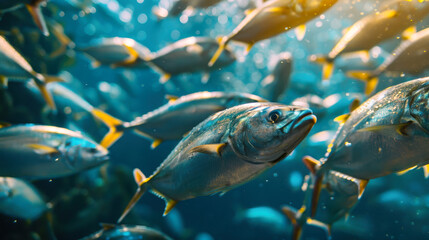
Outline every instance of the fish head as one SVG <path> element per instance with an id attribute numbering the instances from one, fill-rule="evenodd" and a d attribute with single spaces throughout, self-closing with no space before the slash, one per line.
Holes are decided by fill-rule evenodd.
<path id="1" fill-rule="evenodd" d="M 109 159 L 108 154 L 108 150 L 102 146 L 92 141 L 82 138 L 77 137 L 68 138 L 59 148 L 59 149 L 63 154 L 68 165 L 72 169 L 76 169 L 83 170 L 95 167 L 100 165 L 104 163 Z"/>
<path id="2" fill-rule="evenodd" d="M 410 97 L 409 105 L 409 109 L 411 117 L 415 119 L 419 124 L 422 128 L 429 132 L 429 81 L 427 81 L 427 82 L 418 87 L 415 91 L 413 91 Z"/>
<path id="3" fill-rule="evenodd" d="M 287 106 L 282 104 L 272 103 L 264 103 L 248 111 L 242 116 L 237 118 L 234 122 L 233 132 L 230 133 L 229 140 L 235 153 L 240 157 L 252 163 L 260 163 L 275 162 L 279 161 L 291 153 L 295 148 L 307 135 L 316 122 L 316 118 L 309 109 L 293 106 Z"/>

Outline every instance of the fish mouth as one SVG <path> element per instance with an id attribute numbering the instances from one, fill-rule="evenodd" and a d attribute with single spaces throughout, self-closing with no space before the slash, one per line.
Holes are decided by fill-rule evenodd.
<path id="1" fill-rule="evenodd" d="M 284 126 L 280 128 L 284 134 L 290 132 L 290 130 L 297 129 L 299 128 L 312 126 L 317 122 L 317 118 L 316 117 L 311 110 L 307 109 L 308 110 L 303 110 L 298 116 L 298 117 L 291 121 L 288 121 Z"/>

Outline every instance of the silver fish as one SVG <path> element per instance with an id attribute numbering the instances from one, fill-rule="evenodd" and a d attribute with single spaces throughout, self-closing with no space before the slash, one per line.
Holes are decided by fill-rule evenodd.
<path id="1" fill-rule="evenodd" d="M 209 116 L 221 110 L 241 104 L 253 102 L 265 102 L 267 101 L 255 95 L 245 93 L 227 92 L 199 92 L 187 95 L 178 98 L 171 97 L 168 103 L 155 110 L 141 116 L 130 122 L 123 122 L 110 116 L 99 110 L 94 110 L 93 114 L 104 122 L 111 129 L 101 142 L 101 145 L 107 148 L 120 138 L 125 130 L 131 130 L 140 135 L 153 141 L 152 148 L 156 148 L 163 140 L 176 140 L 180 139 L 194 127 Z"/>
<path id="2" fill-rule="evenodd" d="M 176 147 L 152 175 L 147 179 L 139 169 L 134 170 L 135 179 L 138 185 L 138 190 L 126 208 L 118 223 L 123 219 L 147 189 L 162 197 L 166 202 L 165 215 L 175 206 L 178 201 L 219 193 L 224 193 L 251 180 L 270 168 L 290 154 L 294 149 L 306 136 L 316 122 L 316 118 L 309 109 L 273 103 L 249 103 L 230 108 L 212 115 L 193 129 Z"/>
<path id="3" fill-rule="evenodd" d="M 97 67 L 101 65 L 107 65 L 113 67 L 121 67 L 144 68 L 148 68 L 147 61 L 152 58 L 152 54 L 149 49 L 148 49 L 134 40 L 130 38 L 125 38 L 115 37 L 113 38 L 104 38 L 96 40 L 90 46 L 79 48 L 79 50 L 83 52 L 90 57 L 94 61 L 92 66 Z"/>
<path id="4" fill-rule="evenodd" d="M 216 4 L 222 1 L 223 0 L 175 0 L 172 6 L 169 10 L 159 7 L 153 7 L 152 10 L 153 14 L 157 15 L 158 20 L 161 20 L 168 17 L 174 17 L 179 15 L 184 11 L 188 9 L 203 8 L 207 8 Z"/>
<path id="5" fill-rule="evenodd" d="M 49 36 L 49 32 L 42 14 L 41 12 L 40 5 L 45 2 L 47 1 L 45 0 L 2 0 L 0 3 L 0 12 L 5 12 L 12 11 L 18 8 L 25 6 L 28 10 L 32 17 L 34 22 L 37 26 L 42 32 L 45 36 Z"/>
<path id="6" fill-rule="evenodd" d="M 319 56 L 313 55 L 309 57 L 311 61 L 323 64 L 323 79 L 329 79 L 333 71 L 335 59 L 342 54 L 347 53 L 360 51 L 364 54 L 365 58 L 369 58 L 368 52 L 371 48 L 384 41 L 393 37 L 417 23 L 429 14 L 429 3 L 424 3 L 420 0 L 393 0 L 383 7 L 381 11 L 367 16 L 358 21 L 348 28 L 342 37 L 328 54 L 327 56 Z"/>
<path id="7" fill-rule="evenodd" d="M 75 173 L 98 166 L 106 162 L 108 158 L 108 152 L 105 148 L 76 132 L 63 128 L 49 126 L 26 124 L 0 128 L 0 154 L 2 161 L 0 161 L 0 176 L 19 177 L 33 179 L 47 179 L 69 175 Z"/>
<path id="8" fill-rule="evenodd" d="M 153 240 L 171 240 L 171 238 L 159 231 L 149 227 L 136 225 L 123 225 L 105 224 L 101 224 L 103 229 L 98 232 L 83 238 L 79 240 L 101 240 L 124 239 L 132 239 Z"/>
<path id="9" fill-rule="evenodd" d="M 343 121 L 335 139 L 329 146 L 325 157 L 319 165 L 315 166 L 316 180 L 312 202 L 312 216 L 314 216 L 322 181 L 327 172 L 332 170 L 361 180 L 359 188 L 359 197 L 369 180 L 393 173 L 409 170 L 416 167 L 424 166 L 426 177 L 429 172 L 427 167 L 429 150 L 428 146 L 429 134 L 429 78 L 422 78 L 393 86 L 378 93 L 359 106 L 346 117 L 340 117 Z"/>
<path id="10" fill-rule="evenodd" d="M 347 72 L 347 76 L 363 80 L 366 84 L 365 94 L 370 94 L 376 88 L 378 81 L 378 76 L 386 72 L 390 72 L 409 73 L 415 75 L 421 74 L 424 70 L 429 69 L 429 27 L 410 36 L 410 38 L 399 45 L 392 53 L 379 67 L 372 71 L 351 71 Z"/>
<path id="11" fill-rule="evenodd" d="M 39 192 L 30 184 L 22 180 L 16 178 L 6 177 L 0 177 L 0 211 L 1 213 L 9 216 L 23 219 L 34 220 L 38 219 L 48 208 L 47 205 L 42 198 Z"/>
<path id="12" fill-rule="evenodd" d="M 297 34 L 297 38 L 301 40 L 304 36 L 305 32 L 305 23 L 318 16 L 334 5 L 339 0 L 271 0 L 265 2 L 260 6 L 249 13 L 235 29 L 228 35 L 218 39 L 219 41 L 219 48 L 209 62 L 209 66 L 213 66 L 226 46 L 231 41 L 235 41 L 243 43 L 247 45 L 247 52 L 257 42 L 278 35 L 296 27 Z"/>
<path id="13" fill-rule="evenodd" d="M 284 93 L 288 86 L 292 69 L 292 65 L 293 61 L 291 53 L 283 53 L 278 61 L 271 74 L 266 77 L 262 80 L 260 84 L 261 88 L 260 91 L 260 95 L 268 100 L 276 102 L 280 100 L 280 96 Z"/>
<path id="14" fill-rule="evenodd" d="M 55 104 L 50 93 L 46 89 L 46 85 L 50 82 L 63 81 L 61 78 L 50 76 L 45 75 L 35 72 L 29 63 L 7 42 L 6 39 L 0 36 L 0 83 L 7 86 L 7 78 L 11 77 L 12 78 L 24 79 L 33 78 L 43 97 L 49 106 L 55 111 Z"/>
<path id="15" fill-rule="evenodd" d="M 161 84 L 165 82 L 172 76 L 184 73 L 190 73 L 200 71 L 204 72 L 205 76 L 203 77 L 202 82 L 207 82 L 208 78 L 208 72 L 214 69 L 218 69 L 226 66 L 234 62 L 236 59 L 233 53 L 228 49 L 226 49 L 225 53 L 221 55 L 218 63 L 210 67 L 208 65 L 209 60 L 219 46 L 218 42 L 214 39 L 205 37 L 191 37 L 182 39 L 174 43 L 163 48 L 154 54 L 153 58 L 150 61 L 154 70 L 159 72 L 163 75 L 160 80 Z"/>

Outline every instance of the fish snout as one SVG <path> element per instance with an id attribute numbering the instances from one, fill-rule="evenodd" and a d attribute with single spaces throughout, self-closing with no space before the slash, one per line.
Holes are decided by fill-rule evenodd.
<path id="1" fill-rule="evenodd" d="M 306 110 L 302 110 L 301 112 L 293 122 L 292 124 L 292 128 L 297 129 L 295 128 L 299 128 L 303 126 L 312 126 L 317 122 L 317 118 L 316 117 L 310 109 L 304 109 Z"/>

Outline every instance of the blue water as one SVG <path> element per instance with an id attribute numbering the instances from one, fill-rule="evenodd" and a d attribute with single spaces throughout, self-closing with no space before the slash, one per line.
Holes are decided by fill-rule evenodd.
<path id="1" fill-rule="evenodd" d="M 336 70 L 329 82 L 321 82 L 321 67 L 307 61 L 309 54 L 327 54 L 342 34 L 342 30 L 375 8 L 372 0 L 357 1 L 341 1 L 326 13 L 307 24 L 307 33 L 303 41 L 297 41 L 293 31 L 257 43 L 245 57 L 242 45 L 230 44 L 238 57 L 238 61 L 218 71 L 211 72 L 209 82 L 201 85 L 202 73 L 186 74 L 174 77 L 164 85 L 158 82 L 159 74 L 149 69 L 144 70 L 102 67 L 93 68 L 89 59 L 81 53 L 69 50 L 65 56 L 48 60 L 45 65 L 39 64 L 36 50 L 45 47 L 49 50 L 51 42 L 40 37 L 35 45 L 29 41 L 17 48 L 37 71 L 62 76 L 72 76 L 72 83 L 66 84 L 97 108 L 101 106 L 109 113 L 123 120 L 131 120 L 166 103 L 164 95 L 168 94 L 180 96 L 199 91 L 238 91 L 257 93 L 258 84 L 275 66 L 274 56 L 286 51 L 292 54 L 294 63 L 290 86 L 279 102 L 287 104 L 307 94 L 314 94 L 323 99 L 333 94 L 340 94 L 341 100 L 335 107 L 327 109 L 313 109 L 318 117 L 318 121 L 309 136 L 323 130 L 335 131 L 338 126 L 332 119 L 349 111 L 348 106 L 355 96 L 363 97 L 364 85 L 360 82 L 346 77 L 343 71 L 348 70 L 351 63 L 340 59 L 336 62 Z M 163 218 L 164 201 L 151 194 L 145 194 L 123 223 L 139 224 L 157 228 L 175 239 L 290 239 L 291 225 L 279 209 L 285 204 L 300 208 L 304 195 L 300 186 L 308 171 L 300 160 L 305 154 L 318 158 L 323 157 L 328 142 L 317 145 L 303 142 L 290 156 L 254 180 L 229 192 L 223 196 L 200 197 L 180 202 L 169 216 Z M 154 171 L 176 145 L 177 141 L 164 142 L 154 150 L 150 150 L 150 142 L 132 134 L 125 134 L 110 150 L 110 162 L 106 179 L 100 176 L 98 168 L 82 174 L 59 179 L 36 181 L 35 185 L 42 193 L 45 200 L 53 204 L 53 231 L 58 239 L 76 239 L 97 231 L 101 222 L 113 223 L 120 215 L 126 204 L 136 190 L 132 177 L 132 168 L 139 168 L 148 176 Z M 126 37 L 134 39 L 154 52 L 180 39 L 192 36 L 206 36 L 215 37 L 229 34 L 244 17 L 243 9 L 248 5 L 246 0 L 224 1 L 214 7 L 204 10 L 197 10 L 190 16 L 183 15 L 158 22 L 150 10 L 159 2 L 152 0 L 94 0 L 93 13 L 83 14 L 60 0 L 51 0 L 43 10 L 44 15 L 57 21 L 64 27 L 64 31 L 75 43 L 77 47 L 87 45 L 92 40 L 104 37 Z M 415 170 L 401 176 L 392 175 L 371 181 L 363 196 L 346 221 L 341 221 L 333 226 L 332 239 L 428 239 L 429 199 L 427 193 L 429 183 L 424 179 L 422 170 Z M 61 113 L 58 118 L 46 117 L 43 113 L 43 100 L 36 94 L 29 94 L 19 98 L 20 93 L 28 92 L 22 84 L 11 83 L 8 90 L 14 98 L 14 111 L 2 108 L 0 121 L 8 121 L 15 124 L 28 122 L 69 127 L 71 120 Z M 38 220 L 33 223 L 0 215 L 0 239 L 35 239 L 33 232 L 45 238 L 47 234 L 46 220 Z M 87 134 L 99 142 L 107 130 L 103 125 L 85 117 L 76 124 Z M 373 49 L 371 61 L 378 65 L 400 43 L 399 38 L 382 43 L 379 48 Z M 381 77 L 377 92 L 391 85 L 426 75 L 417 76 Z M 326 239 L 326 233 L 321 229 L 306 225 L 302 239 Z M 262 217 L 253 219 L 245 214 L 248 209 L 265 206 L 279 213 L 260 210 L 257 214 Z M 0 28 L 8 30 L 16 24 L 9 12 L 0 21 Z M 32 24 L 21 20 L 18 25 L 24 35 L 35 30 Z M 124 80 L 132 84 L 128 91 L 117 82 Z M 418 29 L 429 27 L 429 19 L 418 24 Z M 163 0 L 159 3 L 166 8 L 171 1 Z M 354 59 L 352 65 L 364 65 L 361 61 Z M 16 39 L 10 37 L 11 44 L 16 46 Z M 283 230 L 276 227 L 278 223 L 285 225 Z M 26 16 L 25 9 L 20 9 L 22 15 Z M 110 91 L 114 87 L 118 92 Z"/>

